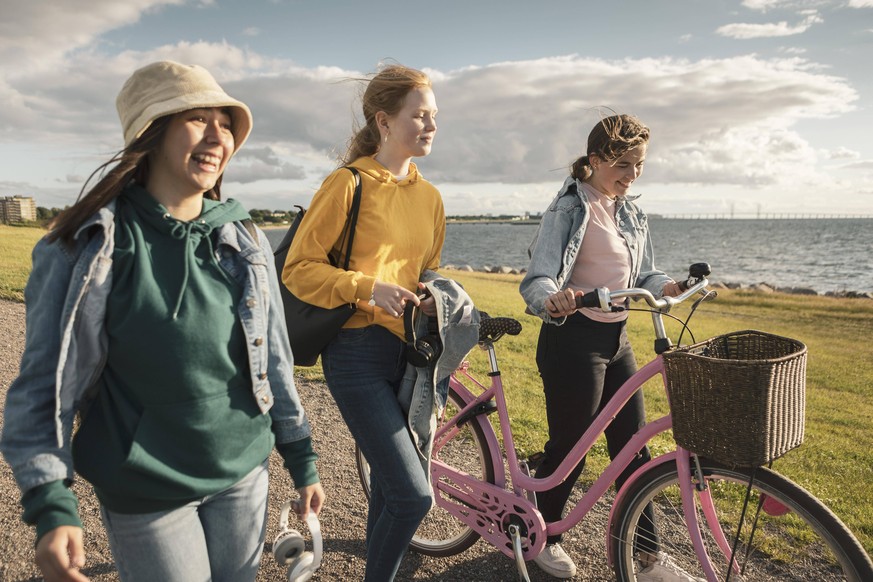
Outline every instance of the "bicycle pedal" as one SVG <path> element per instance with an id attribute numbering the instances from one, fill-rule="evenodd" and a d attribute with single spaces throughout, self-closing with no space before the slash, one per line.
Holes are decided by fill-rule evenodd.
<path id="1" fill-rule="evenodd" d="M 545 453 L 541 451 L 530 455 L 526 461 L 528 469 L 530 474 L 536 471 L 545 459 Z"/>

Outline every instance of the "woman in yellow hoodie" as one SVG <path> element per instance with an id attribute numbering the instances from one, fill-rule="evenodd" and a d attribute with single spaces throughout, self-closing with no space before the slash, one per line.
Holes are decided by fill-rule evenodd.
<path id="1" fill-rule="evenodd" d="M 332 265 L 327 256 L 338 248 L 356 186 L 352 172 L 340 167 L 328 176 L 316 194 L 295 238 L 283 271 L 283 282 L 299 299 L 328 308 L 356 302 L 358 309 L 322 354 L 322 366 L 329 389 L 351 433 L 371 465 L 371 493 L 367 527 L 367 556 L 366 581 L 392 581 L 413 535 L 432 504 L 430 488 L 406 425 L 406 417 L 395 396 L 407 366 L 402 315 L 407 302 L 418 304 L 425 313 L 436 315 L 432 299 L 420 300 L 416 294 L 422 272 L 437 269 L 445 236 L 445 215 L 440 192 L 420 175 L 411 158 L 429 155 L 436 130 L 437 108 L 430 80 L 423 72 L 399 65 L 385 67 L 369 81 L 362 99 L 365 124 L 353 137 L 342 164 L 358 169 L 362 180 L 362 198 L 348 271 Z"/>

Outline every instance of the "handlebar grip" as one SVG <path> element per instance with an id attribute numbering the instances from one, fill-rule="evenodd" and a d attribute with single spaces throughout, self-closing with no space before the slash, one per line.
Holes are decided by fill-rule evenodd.
<path id="1" fill-rule="evenodd" d="M 598 308 L 601 306 L 597 291 L 595 290 L 584 294 L 580 296 L 576 296 L 576 308 Z"/>

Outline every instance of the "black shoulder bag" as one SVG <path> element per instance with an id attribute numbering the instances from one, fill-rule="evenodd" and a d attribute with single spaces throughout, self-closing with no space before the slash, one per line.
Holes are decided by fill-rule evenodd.
<path id="1" fill-rule="evenodd" d="M 280 281 L 280 288 L 289 338 L 295 365 L 302 366 L 313 366 L 324 349 L 356 310 L 356 303 L 348 303 L 332 309 L 319 307 L 303 301 L 291 293 L 282 281 L 282 273 L 290 246 L 306 211 L 299 206 L 299 211 L 284 237 L 274 252 L 275 265 Z M 356 186 L 352 203 L 339 247 L 342 252 L 343 242 L 347 238 L 345 249 L 343 268 L 348 270 L 356 224 L 361 201 L 362 183 L 361 177 L 356 169 L 347 167 L 354 174 Z M 338 259 L 331 253 L 329 259 L 332 265 L 337 266 Z"/>

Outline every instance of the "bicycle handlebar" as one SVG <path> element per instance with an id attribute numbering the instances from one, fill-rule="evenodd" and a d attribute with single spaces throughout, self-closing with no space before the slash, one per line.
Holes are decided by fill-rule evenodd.
<path id="1" fill-rule="evenodd" d="M 688 288 L 679 295 L 674 297 L 663 297 L 657 300 L 650 291 L 640 288 L 621 289 L 612 291 L 604 287 L 599 287 L 592 291 L 576 297 L 576 308 L 594 308 L 606 312 L 620 311 L 625 308 L 614 304 L 615 300 L 627 298 L 644 299 L 649 306 L 658 311 L 667 312 L 675 305 L 683 302 L 697 293 L 704 293 L 709 283 L 707 277 L 710 273 L 709 265 L 704 263 L 696 263 L 689 268 Z"/>

